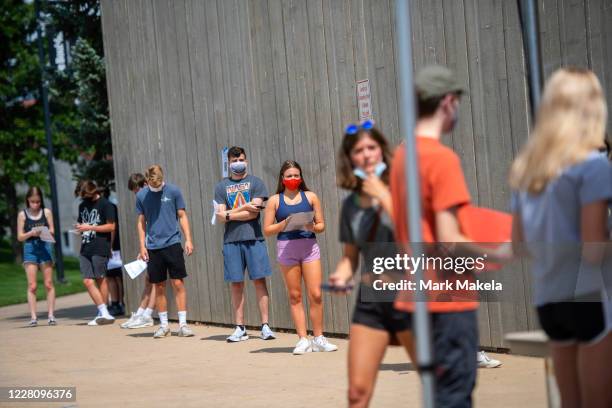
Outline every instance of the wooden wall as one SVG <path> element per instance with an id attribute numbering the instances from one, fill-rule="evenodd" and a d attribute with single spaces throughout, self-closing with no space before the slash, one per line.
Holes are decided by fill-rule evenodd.
<path id="1" fill-rule="evenodd" d="M 214 184 L 221 179 L 220 149 L 225 146 L 240 145 L 247 149 L 250 172 L 262 178 L 270 190 L 274 189 L 281 162 L 293 158 L 302 164 L 307 182 L 323 201 L 328 230 L 319 237 L 325 277 L 334 268 L 341 252 L 338 236 L 339 206 L 345 193 L 335 187 L 335 159 L 344 126 L 357 118 L 356 80 L 370 79 L 374 119 L 394 144 L 399 142 L 394 32 L 394 0 L 102 0 L 102 16 L 115 164 L 120 205 L 120 220 L 124 259 L 132 259 L 137 252 L 133 195 L 126 189 L 127 176 L 155 162 L 164 166 L 168 180 L 179 185 L 185 194 L 197 252 L 188 259 L 188 298 L 189 320 L 232 324 L 229 286 L 223 282 L 222 228 L 209 225 Z M 528 134 L 528 104 L 521 34 L 516 2 L 497 0 L 412 0 L 414 60 L 417 68 L 433 62 L 450 65 L 469 90 L 461 105 L 459 126 L 447 141 L 462 157 L 465 174 L 475 203 L 507 211 L 510 193 L 506 182 L 508 167 Z M 540 0 L 543 57 L 546 75 L 560 65 L 570 64 L 593 67 L 606 89 L 608 100 L 612 100 L 612 25 L 612 3 L 607 0 Z M 537 327 L 530 303 L 528 272 L 519 268 L 511 287 L 514 301 L 483 303 L 480 313 L 481 345 L 504 348 L 503 333 Z M 284 285 L 276 264 L 269 286 L 271 295 L 270 322 L 273 327 L 292 328 Z M 352 299 L 325 296 L 325 328 L 328 332 L 347 333 Z M 247 324 L 260 324 L 253 289 L 248 285 L 246 314 Z M 143 281 L 126 281 L 129 309 L 136 309 Z M 275 264 L 275 241 L 268 240 L 270 260 Z"/>

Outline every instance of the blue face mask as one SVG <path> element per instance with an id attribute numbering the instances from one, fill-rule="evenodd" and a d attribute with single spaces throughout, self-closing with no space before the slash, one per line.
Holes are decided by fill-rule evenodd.
<path id="1" fill-rule="evenodd" d="M 376 166 L 374 170 L 374 174 L 378 177 L 382 177 L 381 176 L 387 168 L 387 165 L 383 162 L 379 162 Z M 362 169 L 357 167 L 353 170 L 353 174 L 358 177 L 364 180 L 367 179 L 367 175 L 365 171 Z"/>
<path id="2" fill-rule="evenodd" d="M 247 163 L 238 161 L 239 162 L 236 162 L 230 163 L 230 170 L 233 174 L 240 175 L 244 174 L 246 171 L 247 167 Z"/>

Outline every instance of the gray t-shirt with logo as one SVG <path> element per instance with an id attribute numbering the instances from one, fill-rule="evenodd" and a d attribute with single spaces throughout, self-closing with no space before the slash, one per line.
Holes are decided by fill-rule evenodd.
<path id="1" fill-rule="evenodd" d="M 513 191 L 511 207 L 514 213 L 520 213 L 524 239 L 532 257 L 532 274 L 534 281 L 534 303 L 538 306 L 553 302 L 572 301 L 581 296 L 596 293 L 602 283 L 595 275 L 605 274 L 609 264 L 595 271 L 581 260 L 581 210 L 583 206 L 602 200 L 612 202 L 612 168 L 606 158 L 596 153 L 592 153 L 582 162 L 569 167 L 562 172 L 559 177 L 548 184 L 543 192 L 536 195 L 523 191 Z"/>
<path id="2" fill-rule="evenodd" d="M 227 210 L 236 209 L 256 198 L 261 198 L 265 200 L 268 198 L 268 191 L 263 181 L 255 176 L 247 175 L 244 179 L 236 180 L 229 178 L 224 179 L 215 186 L 215 201 L 219 204 L 225 204 Z M 258 215 L 255 219 L 247 221 L 232 221 L 225 223 L 224 244 L 228 243 L 258 240 L 264 240 L 260 223 L 260 216 Z"/>
<path id="3" fill-rule="evenodd" d="M 140 215 L 144 215 L 146 222 L 146 241 L 145 245 L 147 249 L 162 249 L 181 242 L 181 236 L 178 219 L 177 211 L 181 209 L 185 209 L 185 203 L 181 192 L 179 188 L 172 184 L 166 183 L 160 192 L 152 192 L 148 186 L 142 189 L 136 194 L 136 212 Z"/>

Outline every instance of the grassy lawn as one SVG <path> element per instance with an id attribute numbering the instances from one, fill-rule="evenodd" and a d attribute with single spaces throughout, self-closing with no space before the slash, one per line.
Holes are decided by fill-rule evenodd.
<path id="1" fill-rule="evenodd" d="M 23 266 L 13 262 L 12 256 L 7 244 L 3 241 L 0 245 L 0 306 L 3 306 L 27 302 L 26 289 L 27 291 L 27 280 Z M 86 290 L 81 280 L 78 259 L 73 257 L 64 257 L 65 275 L 68 284 L 60 284 L 55 281 L 56 297 L 85 291 Z M 46 293 L 42 279 L 42 272 L 38 272 L 37 299 L 42 300 L 46 299 Z"/>

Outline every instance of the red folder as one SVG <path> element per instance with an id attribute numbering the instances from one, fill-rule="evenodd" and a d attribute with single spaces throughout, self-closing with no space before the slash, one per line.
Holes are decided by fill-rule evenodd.
<path id="1" fill-rule="evenodd" d="M 507 213 L 486 208 L 482 208 L 470 205 L 464 205 L 457 211 L 458 220 L 463 234 L 468 238 L 477 243 L 481 244 L 485 247 L 495 247 L 502 243 L 511 241 L 512 225 L 512 216 Z M 502 265 L 491 262 L 486 262 L 486 270 L 491 271 L 500 269 Z"/>

